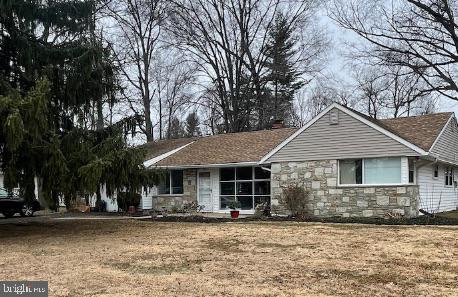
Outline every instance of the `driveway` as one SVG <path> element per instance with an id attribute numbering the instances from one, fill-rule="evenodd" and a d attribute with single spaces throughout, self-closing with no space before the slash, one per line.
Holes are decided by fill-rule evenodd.
<path id="1" fill-rule="evenodd" d="M 1 213 L 0 216 L 0 225 L 15 224 L 25 224 L 33 222 L 44 222 L 54 218 L 60 214 L 47 214 L 40 211 L 41 212 L 36 212 L 33 217 L 22 217 L 18 214 L 11 218 L 5 218 Z"/>

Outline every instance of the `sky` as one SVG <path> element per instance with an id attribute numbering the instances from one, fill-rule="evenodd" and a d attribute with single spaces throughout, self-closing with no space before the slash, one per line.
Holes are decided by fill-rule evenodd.
<path id="1" fill-rule="evenodd" d="M 326 11 L 320 11 L 320 19 L 322 23 L 327 29 L 327 31 L 331 39 L 331 45 L 329 57 L 328 71 L 337 75 L 342 78 L 350 77 L 349 73 L 346 73 L 348 68 L 344 67 L 344 61 L 341 50 L 345 48 L 345 43 L 352 42 L 364 42 L 355 34 L 336 25 L 334 21 L 328 17 Z M 440 98 L 437 107 L 437 112 L 454 112 L 458 118 L 458 101 L 452 100 L 448 98 Z"/>

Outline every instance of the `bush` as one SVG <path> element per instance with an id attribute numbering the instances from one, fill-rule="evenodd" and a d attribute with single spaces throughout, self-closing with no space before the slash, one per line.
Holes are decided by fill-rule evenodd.
<path id="1" fill-rule="evenodd" d="M 117 199 L 118 207 L 124 211 L 128 211 L 129 206 L 133 206 L 137 209 L 141 201 L 141 194 L 134 192 L 119 192 L 117 195 Z"/>
<path id="2" fill-rule="evenodd" d="M 283 198 L 285 202 L 286 206 L 293 216 L 298 217 L 304 217 L 307 212 L 307 201 L 309 197 L 309 192 L 302 187 L 295 185 L 291 185 L 283 190 Z"/>
<path id="3" fill-rule="evenodd" d="M 238 201 L 232 201 L 228 203 L 227 206 L 228 208 L 232 210 L 236 210 L 240 208 L 241 207 L 241 203 Z"/>
<path id="4" fill-rule="evenodd" d="M 107 205 L 106 201 L 102 200 L 101 200 L 97 202 L 96 201 L 96 205 L 95 207 L 97 212 L 106 212 Z"/>
<path id="5" fill-rule="evenodd" d="M 263 202 L 265 203 L 260 203 L 255 206 L 254 218 L 255 217 L 259 218 L 264 217 L 270 217 L 271 215 L 271 207 L 269 202 Z"/>

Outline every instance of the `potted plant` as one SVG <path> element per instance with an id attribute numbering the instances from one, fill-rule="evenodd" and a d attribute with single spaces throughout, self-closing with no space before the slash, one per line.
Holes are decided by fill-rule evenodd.
<path id="1" fill-rule="evenodd" d="M 238 209 L 242 206 L 241 205 L 239 201 L 231 201 L 227 206 L 230 210 L 231 218 L 235 219 L 239 217 L 239 213 L 240 213 Z"/>

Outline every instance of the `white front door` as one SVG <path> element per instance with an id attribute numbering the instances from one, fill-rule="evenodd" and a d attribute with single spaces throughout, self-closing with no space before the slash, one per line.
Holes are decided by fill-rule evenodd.
<path id="1" fill-rule="evenodd" d="M 199 171 L 198 174 L 198 204 L 202 206 L 204 206 L 203 207 L 202 211 L 207 212 L 211 212 L 212 210 L 212 196 L 211 179 L 211 175 L 209 171 Z"/>

